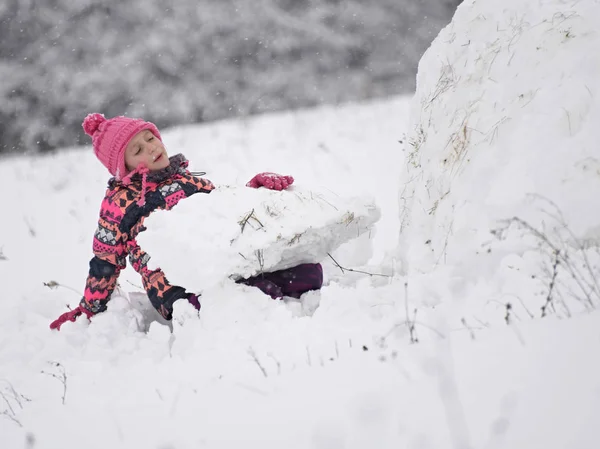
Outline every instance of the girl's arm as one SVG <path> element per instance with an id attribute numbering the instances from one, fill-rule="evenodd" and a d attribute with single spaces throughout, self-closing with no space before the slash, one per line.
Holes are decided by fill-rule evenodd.
<path id="1" fill-rule="evenodd" d="M 162 317 L 168 320 L 172 320 L 173 305 L 175 301 L 184 298 L 189 298 L 190 294 L 183 287 L 171 285 L 167 279 L 163 271 L 159 268 L 151 270 L 146 266 L 150 258 L 148 254 L 141 249 L 135 238 L 131 238 L 127 243 L 127 248 L 131 265 L 141 276 L 143 285 L 150 301 L 155 309 L 160 313 Z"/>
<path id="2" fill-rule="evenodd" d="M 106 220 L 101 216 L 94 238 L 94 255 L 89 264 L 90 268 L 85 287 L 84 295 L 78 307 L 61 315 L 58 319 L 51 323 L 50 328 L 59 330 L 63 323 L 67 321 L 74 321 L 83 314 L 89 318 L 98 313 L 105 311 L 108 303 L 115 288 L 121 271 L 126 267 L 126 256 L 129 255 L 129 259 L 132 266 L 141 276 L 144 287 L 152 304 L 163 317 L 168 320 L 172 319 L 173 304 L 176 300 L 184 298 L 190 300 L 192 295 L 179 286 L 174 286 L 169 283 L 161 269 L 151 270 L 146 266 L 150 258 L 139 246 L 136 240 L 120 232 L 118 224 Z M 132 230 L 132 234 L 136 236 L 138 231 L 143 229 L 142 221 Z M 199 308 L 199 304 L 193 306 Z"/>
<path id="3" fill-rule="evenodd" d="M 173 305 L 175 301 L 184 298 L 188 299 L 196 309 L 200 309 L 196 296 L 189 292 L 182 287 L 170 284 L 163 271 L 159 268 L 152 270 L 147 267 L 150 257 L 139 245 L 136 240 L 137 235 L 145 230 L 143 215 L 130 230 L 126 248 L 131 266 L 141 275 L 144 288 L 152 305 L 160 313 L 162 317 L 168 320 L 172 320 Z M 164 186 L 162 195 L 164 203 L 160 205 L 168 210 L 176 206 L 180 200 L 198 193 L 210 193 L 214 188 L 212 182 L 204 178 L 196 177 L 186 170 L 181 175 L 177 177 L 175 181 Z"/>
<path id="4" fill-rule="evenodd" d="M 74 321 L 83 314 L 89 318 L 98 313 L 106 310 L 106 306 L 117 283 L 120 272 L 126 265 L 126 237 L 119 229 L 121 214 L 108 194 L 102 202 L 99 222 L 93 240 L 93 251 L 94 255 L 89 264 L 89 271 L 85 286 L 84 295 L 77 308 L 63 314 L 50 324 L 50 328 L 59 330 L 65 321 Z"/>
<path id="5" fill-rule="evenodd" d="M 127 236 L 120 231 L 118 217 L 109 212 L 114 209 L 110 198 L 106 197 L 102 204 L 100 217 L 93 241 L 93 251 L 94 255 L 89 264 L 89 271 L 85 286 L 84 295 L 79 305 L 86 311 L 88 316 L 96 314 L 104 311 L 118 280 L 121 270 L 126 267 L 127 247 L 126 246 Z"/>

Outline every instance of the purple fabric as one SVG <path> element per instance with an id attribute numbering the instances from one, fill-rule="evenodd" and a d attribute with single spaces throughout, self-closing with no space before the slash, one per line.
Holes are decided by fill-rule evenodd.
<path id="1" fill-rule="evenodd" d="M 237 282 L 256 287 L 273 298 L 280 298 L 284 296 L 288 296 L 298 298 L 304 293 L 311 290 L 317 290 L 321 288 L 323 281 L 323 273 L 321 264 L 312 264 L 303 264 L 287 269 L 268 273 L 264 273 L 247 279 L 243 279 Z"/>
<path id="2" fill-rule="evenodd" d="M 199 311 L 201 307 L 199 300 L 199 298 L 196 294 L 190 293 L 187 298 L 189 303 L 197 310 Z"/>

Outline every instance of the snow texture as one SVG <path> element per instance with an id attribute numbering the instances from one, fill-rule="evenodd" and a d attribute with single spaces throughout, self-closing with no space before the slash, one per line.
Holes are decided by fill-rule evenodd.
<path id="1" fill-rule="evenodd" d="M 407 273 L 428 273 L 437 278 L 441 268 L 456 280 L 455 290 L 463 300 L 481 304 L 482 297 L 505 302 L 508 297 L 519 314 L 528 314 L 551 308 L 561 316 L 569 316 L 578 311 L 595 309 L 600 303 L 600 290 L 598 281 L 600 208 L 593 207 L 600 189 L 600 153 L 598 149 L 600 110 L 600 55 L 592 49 L 600 45 L 597 23 L 600 19 L 600 4 L 595 0 L 526 2 L 515 0 L 503 2 L 467 0 L 461 4 L 451 24 L 442 31 L 420 61 L 417 92 L 411 106 L 411 118 L 406 169 L 403 175 L 400 255 Z"/>
<path id="2" fill-rule="evenodd" d="M 291 186 L 286 192 L 244 187 L 224 186 L 208 195 L 196 195 L 180 203 L 170 211 L 157 211 L 144 222 L 147 229 L 136 238 L 140 244 L 152 257 L 151 269 L 159 266 L 168 274 L 171 283 L 184 286 L 191 291 L 198 291 L 228 278 L 237 279 L 292 267 L 299 264 L 321 262 L 342 244 L 354 239 L 367 232 L 380 217 L 380 213 L 373 199 L 345 198 L 327 191 L 315 191 Z M 200 270 L 197 263 L 198 254 L 206 260 Z M 203 228 L 208 222 L 213 232 L 204 232 Z M 168 232 L 173 229 L 179 229 L 175 235 Z"/>
<path id="3" fill-rule="evenodd" d="M 0 231 L 0 435 L 3 447 L 37 449 L 122 448 L 169 449 L 205 448 L 416 449 L 454 448 L 596 449 L 600 441 L 600 314 L 597 307 L 599 213 L 593 199 L 598 190 L 596 117 L 599 3 L 591 0 L 537 2 L 482 0 L 465 2 L 423 58 L 409 123 L 407 99 L 326 108 L 163 131 L 170 153 L 184 152 L 195 170 L 203 170 L 221 188 L 244 185 L 254 174 L 266 170 L 295 176 L 298 191 L 328 189 L 340 198 L 373 197 L 382 215 L 371 231 L 340 246 L 332 255 L 344 269 L 324 260 L 325 284 L 321 291 L 307 293 L 299 300 L 274 301 L 256 289 L 226 279 L 203 288 L 200 315 L 187 302 L 176 302 L 173 321 L 165 324 L 152 309 L 132 269 L 125 270 L 107 311 L 91 319 L 65 324 L 59 333 L 48 329 L 49 322 L 79 301 L 107 174 L 91 153 L 68 151 L 38 159 L 18 158 L 1 160 L 0 177 L 6 187 Z M 198 239 L 225 235 L 208 214 L 198 225 Z M 161 238 L 189 234 L 189 224 L 178 223 Z M 445 72 L 454 82 L 436 92 L 437 85 Z M 202 270 L 210 256 L 197 254 L 197 267 Z M 408 144 L 404 153 L 399 143 L 408 128 Z M 197 205 L 220 196 L 198 195 Z M 187 253 L 176 259 L 189 264 Z"/>

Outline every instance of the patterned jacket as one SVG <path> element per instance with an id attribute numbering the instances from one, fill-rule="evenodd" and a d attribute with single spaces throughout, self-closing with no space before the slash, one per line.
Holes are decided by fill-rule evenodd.
<path id="1" fill-rule="evenodd" d="M 90 267 L 83 297 L 79 305 L 94 314 L 104 311 L 115 287 L 121 270 L 125 268 L 127 255 L 133 268 L 141 275 L 143 285 L 152 304 L 165 319 L 172 319 L 173 302 L 188 295 L 184 288 L 170 284 L 161 269 L 150 270 L 147 266 L 150 256 L 139 247 L 136 241 L 137 235 L 146 229 L 143 225 L 144 219 L 157 209 L 170 210 L 182 199 L 198 193 L 210 193 L 214 188 L 213 184 L 208 180 L 195 176 L 187 170 L 188 163 L 183 155 L 177 155 L 170 158 L 170 166 L 158 172 L 148 174 L 145 189 L 145 203 L 142 207 L 138 204 L 142 194 L 142 176 L 135 174 L 127 185 L 112 178 L 109 182 L 108 189 L 101 205 L 99 222 L 93 241 L 93 257 L 90 262 Z"/>

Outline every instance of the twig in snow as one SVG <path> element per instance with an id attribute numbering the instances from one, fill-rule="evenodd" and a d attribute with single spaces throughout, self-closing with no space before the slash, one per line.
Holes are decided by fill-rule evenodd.
<path id="1" fill-rule="evenodd" d="M 417 309 L 414 310 L 412 320 L 409 316 L 408 305 L 408 282 L 404 282 L 404 295 L 405 299 L 404 304 L 404 308 L 406 316 L 404 322 L 396 324 L 381 338 L 383 343 L 390 336 L 392 332 L 402 326 L 406 326 L 410 334 L 410 343 L 419 343 L 419 339 L 417 335 L 416 325 L 422 326 L 427 329 L 438 335 L 441 339 L 445 339 L 447 337 L 436 329 L 424 323 L 417 321 Z"/>
<path id="2" fill-rule="evenodd" d="M 441 338 L 441 339 L 445 339 L 447 337 L 438 330 L 426 324 L 419 321 L 416 321 L 416 319 L 412 319 L 414 320 L 408 322 L 414 325 L 418 325 L 423 327 L 431 331 Z M 408 325 L 407 324 L 407 322 L 403 322 L 395 325 L 381 338 L 385 339 L 389 337 L 389 336 L 392 332 L 400 327 Z M 416 314 L 416 309 L 415 311 L 415 316 Z M 417 341 L 415 342 L 418 342 L 418 338 Z"/>
<path id="3" fill-rule="evenodd" d="M 563 307 L 563 309 L 567 317 L 567 318 L 571 318 L 572 316 L 571 312 L 567 305 L 564 297 L 561 291 L 559 289 L 557 292 L 558 296 L 561 300 L 560 303 Z"/>
<path id="4" fill-rule="evenodd" d="M 352 212 L 347 212 L 342 219 L 342 223 L 346 224 L 346 226 L 348 226 L 353 222 L 355 218 L 355 214 Z"/>
<path id="5" fill-rule="evenodd" d="M 345 273 L 345 271 L 354 272 L 364 274 L 371 276 L 380 276 L 389 278 L 393 276 L 383 274 L 364 272 L 366 271 L 357 270 L 343 267 L 334 259 L 330 253 L 326 253 L 332 260 L 335 264 L 342 272 L 343 273 Z"/>
<path id="6" fill-rule="evenodd" d="M 289 241 L 288 246 L 290 246 L 298 242 L 300 239 L 304 234 L 305 233 L 298 233 L 300 234 L 295 234 L 293 238 Z"/>
<path id="7" fill-rule="evenodd" d="M 268 377 L 267 373 L 263 366 L 261 364 L 257 357 L 255 351 L 254 352 L 253 348 L 249 348 L 248 351 L 249 354 L 257 365 L 261 371 L 265 378 Z"/>
<path id="8" fill-rule="evenodd" d="M 4 393 L 0 391 L 0 396 L 2 397 L 8 408 L 3 411 L 2 414 L 3 415 L 10 419 L 14 422 L 21 427 L 22 427 L 22 425 L 18 419 L 17 420 L 15 412 L 10 402 L 6 397 Z"/>
<path id="9" fill-rule="evenodd" d="M 520 107 L 522 108 L 526 106 L 533 101 L 537 93 L 540 89 L 538 88 L 536 89 L 535 89 L 531 95 L 529 100 Z M 524 94 L 522 94 L 518 96 L 520 97 L 518 98 L 522 99 L 524 98 Z"/>
<path id="10" fill-rule="evenodd" d="M 472 328 L 468 325 L 465 318 L 463 316 L 461 319 L 461 322 L 464 326 L 469 332 L 472 340 L 476 340 L 475 335 Z"/>
<path id="11" fill-rule="evenodd" d="M 563 107 L 562 109 L 564 110 L 567 117 L 569 130 L 569 135 L 572 136 L 572 128 L 570 115 L 569 111 L 565 108 Z"/>
<path id="12" fill-rule="evenodd" d="M 485 328 L 489 328 L 490 326 L 490 324 L 482 321 L 482 320 L 475 316 L 473 316 L 473 320 L 474 318 L 479 324 Z"/>
<path id="13" fill-rule="evenodd" d="M 493 56 L 488 68 L 488 75 L 490 74 L 492 67 L 498 55 L 501 51 L 500 49 L 496 49 L 493 53 L 494 53 L 494 56 Z"/>
<path id="14" fill-rule="evenodd" d="M 250 219 L 252 219 L 259 224 L 261 228 L 264 228 L 264 226 L 261 222 L 256 216 L 255 213 L 255 209 L 252 209 L 250 213 L 249 213 L 241 220 L 237 223 L 241 226 L 241 233 L 243 233 L 245 228 L 248 223 Z"/>
<path id="15" fill-rule="evenodd" d="M 24 217 L 24 220 L 28 228 L 28 229 L 30 236 L 35 238 L 37 235 L 37 234 L 35 230 L 27 218 L 28 217 Z"/>
<path id="16" fill-rule="evenodd" d="M 409 319 L 408 298 L 408 282 L 405 282 L 404 286 L 405 288 L 405 322 L 410 334 L 410 339 L 411 343 L 418 343 L 418 338 L 416 337 L 415 326 L 415 322 L 417 310 L 415 308 L 415 314 L 412 323 Z"/>
<path id="17" fill-rule="evenodd" d="M 534 314 L 530 311 L 521 297 L 515 294 L 507 293 L 501 296 L 504 297 L 511 297 L 519 301 L 522 307 L 532 320 L 533 319 L 535 318 Z M 479 323 L 486 327 L 489 327 L 489 324 L 485 324 L 475 317 L 474 317 Z M 506 304 L 500 301 L 492 301 L 490 302 L 495 302 L 504 306 Z M 536 276 L 532 276 L 533 279 Z"/>
<path id="18" fill-rule="evenodd" d="M 500 125 L 501 125 L 507 121 L 511 119 L 510 118 L 506 116 L 504 116 L 498 121 L 492 125 L 490 129 L 486 132 L 485 131 L 486 138 L 485 136 L 484 140 L 489 140 L 489 144 L 491 145 L 498 135 Z"/>
<path id="19" fill-rule="evenodd" d="M 0 414 L 4 416 L 5 416 L 14 422 L 20 427 L 23 427 L 21 423 L 15 416 L 11 414 L 6 410 L 5 410 Z"/>
<path id="20" fill-rule="evenodd" d="M 3 251 L 3 247 L 0 247 L 0 260 L 8 260 L 8 258 L 4 255 Z"/>
<path id="21" fill-rule="evenodd" d="M 64 405 L 65 403 L 67 391 L 67 376 L 63 365 L 58 362 L 47 362 L 58 370 L 59 374 L 42 371 L 40 372 L 55 378 L 60 381 L 63 386 L 62 404 Z"/>
<path id="22" fill-rule="evenodd" d="M 4 381 L 9 385 L 8 391 L 0 391 L 0 396 L 6 404 L 7 408 L 4 409 L 0 414 L 1 415 L 6 417 L 12 421 L 20 427 L 23 427 L 21 423 L 17 418 L 17 414 L 14 407 L 11 403 L 11 399 L 22 411 L 23 407 L 22 401 L 30 402 L 31 400 L 23 395 L 16 392 L 16 391 L 11 383 L 7 381 Z"/>
<path id="23" fill-rule="evenodd" d="M 255 252 L 259 265 L 261 274 L 262 273 L 264 272 L 264 258 L 263 251 L 261 250 L 256 250 Z"/>
<path id="24" fill-rule="evenodd" d="M 540 316 L 545 317 L 546 315 L 547 306 L 551 305 L 552 299 L 552 295 L 555 284 L 558 271 L 557 269 L 559 264 L 559 252 L 555 252 L 554 257 L 555 257 L 552 269 L 552 277 L 550 282 L 548 294 L 547 295 L 545 304 L 541 307 L 542 315 Z"/>
<path id="25" fill-rule="evenodd" d="M 311 199 L 313 200 L 317 199 L 324 202 L 330 206 L 337 211 L 339 211 L 339 209 L 335 206 L 325 199 L 323 197 L 321 194 L 315 195 L 311 192 Z M 297 194 L 296 195 L 299 197 Z"/>
<path id="26" fill-rule="evenodd" d="M 562 12 L 558 12 L 553 15 L 552 20 L 552 28 L 550 29 L 555 29 L 560 25 L 571 18 L 579 16 L 575 11 L 568 11 L 568 15 Z M 556 24 L 555 22 L 558 18 L 558 22 Z"/>
<path id="27" fill-rule="evenodd" d="M 17 392 L 14 387 L 9 381 L 5 380 L 9 387 L 9 392 L 11 393 L 11 397 L 15 400 L 19 408 L 23 409 L 23 406 L 22 401 L 31 402 L 31 399 Z"/>
<path id="28" fill-rule="evenodd" d="M 529 316 L 530 316 L 533 320 L 534 316 L 529 310 L 526 306 L 524 302 L 521 297 L 517 296 L 516 296 L 517 298 L 520 302 L 522 306 Z"/>
<path id="29" fill-rule="evenodd" d="M 592 309 L 596 308 L 595 301 L 600 300 L 600 291 L 594 271 L 585 253 L 585 249 L 569 228 L 561 217 L 555 219 L 561 224 L 561 228 L 567 231 L 574 240 L 578 249 L 582 254 L 584 268 L 583 272 L 572 260 L 571 255 L 569 251 L 563 251 L 544 233 L 538 230 L 525 221 L 517 217 L 513 217 L 512 219 L 506 220 L 507 225 L 505 231 L 514 223 L 530 232 L 533 235 L 541 242 L 549 247 L 555 257 L 559 260 L 560 264 L 568 273 L 579 288 L 584 296 L 588 306 Z M 569 292 L 578 300 L 582 300 L 575 292 Z M 502 238 L 502 231 L 500 231 L 500 238 Z"/>
<path id="30" fill-rule="evenodd" d="M 452 64 L 448 61 L 446 64 L 442 65 L 439 78 L 436 85 L 435 89 L 428 100 L 426 100 L 425 109 L 427 109 L 437 98 L 455 85 L 458 80 Z"/>
<path id="31" fill-rule="evenodd" d="M 507 302 L 505 306 L 505 318 L 504 318 L 507 325 L 510 325 L 511 323 L 511 316 L 512 306 L 510 302 Z"/>
<path id="32" fill-rule="evenodd" d="M 73 288 L 69 286 L 64 285 L 52 280 L 48 282 L 44 282 L 43 285 L 51 289 L 55 289 L 61 287 L 69 290 L 75 293 L 80 297 L 83 296 L 80 292 Z"/>
<path id="33" fill-rule="evenodd" d="M 136 288 L 140 290 L 140 291 L 144 291 L 144 289 L 142 287 L 135 284 L 128 280 L 126 280 L 127 283 Z"/>
<path id="34" fill-rule="evenodd" d="M 564 229 L 569 235 L 576 247 L 580 252 L 583 260 L 584 270 L 589 276 L 588 286 L 592 292 L 596 294 L 596 296 L 600 298 L 600 286 L 597 279 L 600 277 L 593 269 L 587 254 L 585 246 L 581 242 L 566 223 L 565 219 L 559 208 L 554 202 L 547 198 L 543 197 L 540 198 L 546 201 L 557 211 L 554 215 L 545 210 L 545 212 L 559 223 L 562 229 Z M 576 274 L 583 277 L 585 275 L 577 270 L 576 269 Z M 563 259 L 568 259 L 568 254 L 563 257 Z"/>
<path id="35" fill-rule="evenodd" d="M 277 358 L 276 359 L 272 353 L 268 353 L 267 355 L 272 358 L 275 362 L 277 366 L 278 371 L 278 375 L 282 374 L 281 373 L 281 365 Z"/>
<path id="36" fill-rule="evenodd" d="M 423 144 L 427 140 L 427 136 L 422 126 L 420 126 L 415 129 L 416 137 L 410 137 L 408 143 L 414 149 L 407 155 L 407 165 L 409 164 L 416 168 L 420 167 L 419 158 L 419 151 Z"/>

